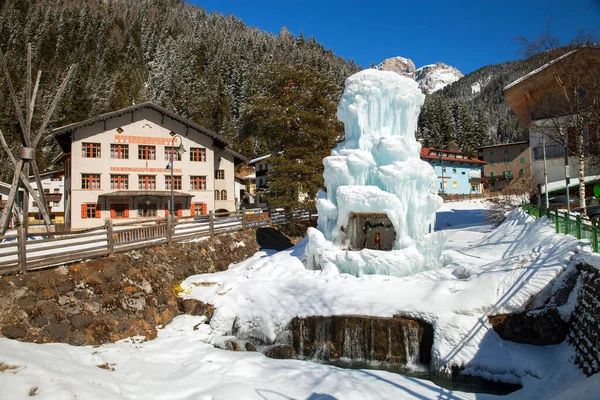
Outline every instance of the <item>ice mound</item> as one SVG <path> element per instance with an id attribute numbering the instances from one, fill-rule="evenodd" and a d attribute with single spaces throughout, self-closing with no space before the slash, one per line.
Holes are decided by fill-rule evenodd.
<path id="1" fill-rule="evenodd" d="M 338 118 L 345 125 L 345 141 L 339 144 L 325 160 L 324 180 L 327 191 L 318 193 L 317 206 L 319 214 L 318 229 L 310 228 L 306 256 L 308 268 L 359 275 L 366 274 L 378 274 L 404 276 L 425 270 L 440 268 L 443 263 L 441 253 L 446 239 L 442 233 L 432 233 L 436 211 L 443 201 L 436 193 L 436 174 L 431 166 L 420 159 L 421 144 L 414 139 L 419 111 L 425 99 L 416 82 L 393 72 L 367 69 L 348 78 L 345 83 L 345 90 L 338 108 Z M 349 223 L 352 215 L 383 214 L 387 215 L 395 232 L 391 251 L 367 249 L 351 251 Z M 364 224 L 365 236 L 371 229 L 371 225 Z"/>

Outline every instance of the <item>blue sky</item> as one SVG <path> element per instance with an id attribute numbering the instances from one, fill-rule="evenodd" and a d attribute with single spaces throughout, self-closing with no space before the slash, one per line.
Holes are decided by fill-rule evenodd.
<path id="1" fill-rule="evenodd" d="M 440 61 L 456 67 L 466 74 L 486 65 L 522 58 L 518 51 L 520 47 L 514 38 L 521 36 L 533 41 L 550 26 L 555 36 L 560 37 L 565 44 L 575 36 L 579 30 L 592 30 L 600 28 L 600 2 L 592 0 L 482 0 L 475 1 L 399 0 L 319 0 L 192 0 L 191 3 L 222 14 L 231 14 L 243 20 L 247 25 L 277 34 L 283 26 L 296 36 L 301 30 L 306 38 L 313 36 L 327 48 L 332 49 L 336 55 L 349 59 L 364 67 L 368 67 L 372 61 L 376 64 L 389 57 L 400 56 L 411 58 L 418 67 Z"/>

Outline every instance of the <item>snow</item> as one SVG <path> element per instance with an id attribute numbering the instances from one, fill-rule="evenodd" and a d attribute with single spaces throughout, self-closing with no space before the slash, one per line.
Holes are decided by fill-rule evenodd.
<path id="1" fill-rule="evenodd" d="M 415 81 L 392 72 L 368 69 L 349 77 L 338 110 L 338 119 L 344 123 L 346 140 L 338 145 L 324 161 L 324 177 L 327 193 L 320 192 L 316 207 L 319 211 L 318 230 L 310 229 L 308 235 L 307 258 L 311 269 L 336 269 L 356 275 L 384 273 L 402 277 L 422 270 L 436 269 L 442 266 L 440 255 L 445 240 L 442 234 L 429 233 L 434 223 L 435 213 L 443 200 L 435 193 L 436 175 L 432 167 L 420 158 L 421 146 L 414 136 L 419 110 L 425 100 Z M 351 213 L 385 213 L 391 222 L 396 233 L 392 251 L 382 253 L 366 249 L 351 253 L 344 251 L 350 244 L 348 232 Z"/>
<path id="2" fill-rule="evenodd" d="M 76 398 L 243 399 L 365 399 L 416 398 L 491 399 L 499 396 L 466 393 L 444 389 L 431 382 L 383 371 L 342 369 L 309 361 L 268 359 L 259 353 L 226 351 L 214 347 L 228 341 L 235 321 L 238 338 L 253 337 L 276 340 L 294 316 L 357 314 L 387 317 L 398 314 L 420 318 L 432 323 L 435 329 L 433 354 L 434 368 L 443 371 L 450 364 L 464 365 L 467 372 L 492 379 L 521 383 L 525 388 L 502 398 L 513 399 L 548 398 L 594 398 L 600 389 L 599 376 L 587 378 L 572 364 L 573 350 L 567 343 L 551 346 L 522 345 L 501 340 L 486 321 L 490 314 L 523 310 L 534 295 L 547 286 L 579 256 L 600 266 L 599 256 L 590 254 L 587 242 L 557 234 L 548 219 L 533 220 L 521 211 L 512 211 L 504 223 L 495 229 L 483 219 L 487 205 L 480 200 L 444 204 L 437 214 L 437 227 L 449 237 L 443 254 L 448 265 L 440 270 L 423 272 L 407 277 L 372 275 L 354 276 L 333 271 L 307 270 L 302 262 L 306 241 L 284 252 L 260 252 L 248 260 L 230 267 L 227 271 L 190 277 L 181 286 L 192 289 L 189 296 L 215 305 L 216 310 L 209 326 L 202 317 L 182 315 L 176 318 L 151 341 L 134 338 L 98 347 L 76 347 L 63 344 L 36 344 L 0 339 L 0 362 L 18 367 L 0 373 L 0 389 L 4 399 L 26 399 L 37 386 L 36 399 Z"/>
<path id="3" fill-rule="evenodd" d="M 566 186 L 566 180 L 561 180 L 559 181 L 549 182 L 546 190 L 550 193 L 555 191 L 564 190 Z M 585 176 L 584 179 L 585 183 L 592 183 L 600 180 L 600 175 L 594 175 L 592 176 Z M 571 178 L 570 180 L 569 187 L 579 186 L 579 182 L 578 178 Z M 542 193 L 546 192 L 544 186 L 542 186 Z"/>

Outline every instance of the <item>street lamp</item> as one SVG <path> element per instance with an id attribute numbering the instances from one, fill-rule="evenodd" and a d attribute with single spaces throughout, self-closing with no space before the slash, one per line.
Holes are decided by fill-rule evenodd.
<path id="1" fill-rule="evenodd" d="M 172 138 L 171 142 L 170 157 L 170 181 L 171 179 L 170 188 L 170 193 L 171 197 L 170 204 L 170 215 L 173 216 L 174 210 L 174 179 L 173 175 L 174 165 L 174 161 L 173 157 L 174 151 L 174 143 L 176 138 L 179 138 L 180 143 L 178 147 L 177 152 L 182 156 L 186 151 L 183 145 L 183 140 L 181 136 L 171 131 L 169 134 Z"/>

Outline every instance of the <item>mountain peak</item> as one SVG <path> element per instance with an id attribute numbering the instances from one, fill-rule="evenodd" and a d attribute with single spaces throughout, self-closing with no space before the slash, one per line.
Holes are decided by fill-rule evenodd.
<path id="1" fill-rule="evenodd" d="M 419 85 L 422 91 L 427 94 L 431 94 L 460 79 L 464 76 L 458 69 L 440 62 L 423 66 L 417 69 L 413 61 L 404 57 L 397 56 L 385 60 L 376 67 L 378 69 L 396 72 L 400 74 L 414 79 Z"/>

